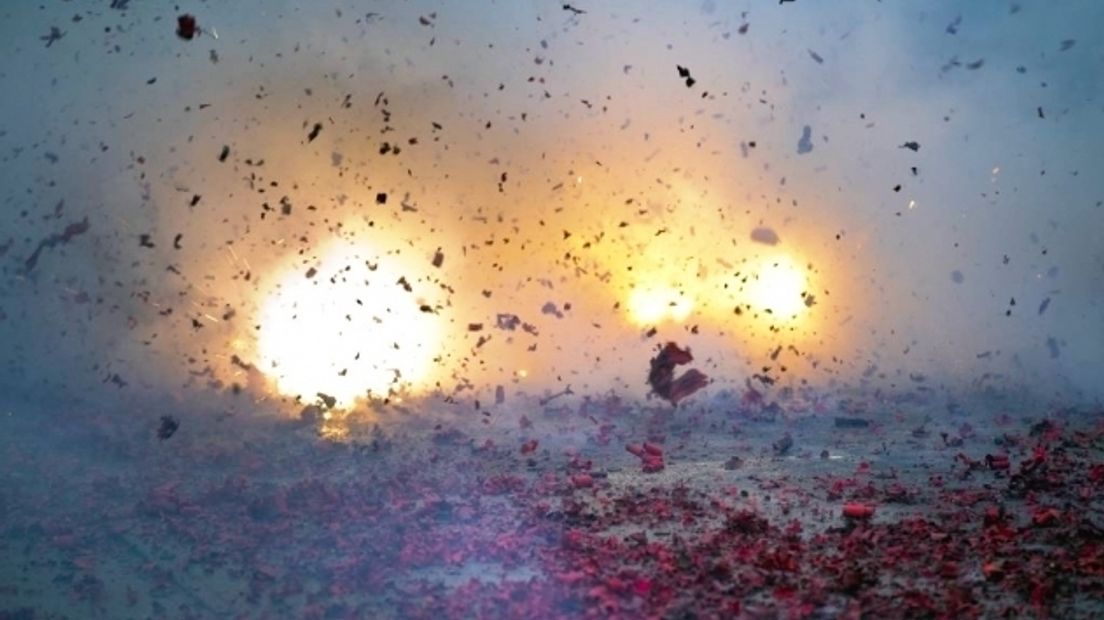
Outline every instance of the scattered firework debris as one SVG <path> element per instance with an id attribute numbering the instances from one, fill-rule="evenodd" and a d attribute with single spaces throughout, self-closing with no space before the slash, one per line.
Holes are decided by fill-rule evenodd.
<path id="1" fill-rule="evenodd" d="M 190 41 L 198 34 L 199 30 L 196 19 L 192 14 L 183 14 L 177 17 L 177 26 L 176 33 L 179 38 Z"/>
<path id="2" fill-rule="evenodd" d="M 169 439 L 179 429 L 179 422 L 171 416 L 166 415 L 161 417 L 157 433 L 158 438 L 163 441 Z"/>
<path id="3" fill-rule="evenodd" d="M 162 415 L 152 443 L 148 426 L 130 428 L 125 417 L 82 411 L 79 419 L 37 423 L 9 412 L 3 423 L 27 425 L 29 442 L 0 443 L 12 473 L 0 491 L 0 556 L 20 577 L 0 586 L 0 617 L 233 617 L 243 606 L 274 617 L 1098 617 L 1104 592 L 1101 516 L 1104 480 L 1099 413 L 1050 411 L 1043 421 L 1020 424 L 1007 415 L 973 420 L 979 414 L 948 405 L 946 418 L 918 421 L 882 409 L 906 405 L 878 391 L 869 403 L 870 412 L 825 404 L 828 397 L 812 390 L 795 390 L 780 375 L 782 345 L 774 342 L 763 366 L 734 379 L 711 369 L 710 375 L 737 385 L 746 375 L 760 382 L 754 388 L 678 406 L 711 382 L 697 368 L 675 377 L 677 367 L 694 361 L 689 351 L 670 341 L 649 361 L 651 392 L 677 408 L 628 404 L 616 396 L 579 396 L 568 386 L 533 401 L 524 386 L 495 385 L 493 413 L 474 399 L 475 421 L 437 420 L 424 403 L 396 401 L 394 411 L 413 416 L 372 427 L 344 443 L 316 441 L 338 415 L 338 398 L 307 390 L 296 420 L 268 427 L 226 411 L 202 419 L 189 415 L 188 432 L 167 443 L 180 427 L 174 415 Z M 275 59 L 302 55 L 294 48 L 248 47 L 296 37 L 238 37 L 238 47 L 208 51 L 199 74 L 173 45 L 184 89 L 142 76 L 147 93 L 170 92 L 171 100 L 137 98 L 123 89 L 109 119 L 82 117 L 82 94 L 48 97 L 63 103 L 74 127 L 95 127 L 103 135 L 31 131 L 33 143 L 3 129 L 6 162 L 31 149 L 58 171 L 79 154 L 104 170 L 132 171 L 137 209 L 105 211 L 83 175 L 67 190 L 85 197 L 88 214 L 104 210 L 95 237 L 58 253 L 93 272 L 43 274 L 42 251 L 67 244 L 90 230 L 88 216 L 59 231 L 63 201 L 49 211 L 65 181 L 52 171 L 26 185 L 13 182 L 8 204 L 18 213 L 23 194 L 51 197 L 18 217 L 45 223 L 45 231 L 6 232 L 0 258 L 14 247 L 13 280 L 123 324 L 145 346 L 181 327 L 186 333 L 231 321 L 217 285 L 257 281 L 244 255 L 271 246 L 309 257 L 323 225 L 333 231 L 343 225 L 336 216 L 355 207 L 371 230 L 415 212 L 451 231 L 454 223 L 441 219 L 452 210 L 480 226 L 503 226 L 479 239 L 465 227 L 451 246 L 430 235 L 401 240 L 435 275 L 403 274 L 394 284 L 416 299 L 425 315 L 468 304 L 422 302 L 421 290 L 437 287 L 451 295 L 461 280 L 445 280 L 465 264 L 481 277 L 497 268 L 509 272 L 510 256 L 490 255 L 510 242 L 549 267 L 518 286 L 534 282 L 554 292 L 533 304 L 445 317 L 473 334 L 472 357 L 488 341 L 524 341 L 529 353 L 549 325 L 588 314 L 571 310 L 570 275 L 606 282 L 611 270 L 579 255 L 611 243 L 559 204 L 533 218 L 494 214 L 503 204 L 466 212 L 456 191 L 454 204 L 438 205 L 432 178 L 468 178 L 466 166 L 494 166 L 472 176 L 517 196 L 533 188 L 527 176 L 548 182 L 554 192 L 595 187 L 592 196 L 617 192 L 592 181 L 636 155 L 574 159 L 566 171 L 556 163 L 562 152 L 586 152 L 568 138 L 547 148 L 520 129 L 533 118 L 581 122 L 573 107 L 538 112 L 535 102 L 581 101 L 591 121 L 632 109 L 613 84 L 573 84 L 565 70 L 571 56 L 554 57 L 566 37 L 524 41 L 526 51 L 540 47 L 523 73 L 487 62 L 503 75 L 497 89 L 440 75 L 446 108 L 421 117 L 420 100 L 434 101 L 416 46 L 402 51 L 404 71 L 420 80 L 406 95 L 332 92 L 317 82 L 301 87 Z M 754 63 L 705 68 L 718 91 L 697 108 L 671 111 L 679 134 L 644 126 L 646 189 L 629 188 L 616 230 L 648 228 L 649 243 L 699 244 L 689 238 L 711 225 L 693 217 L 689 229 L 658 219 L 689 210 L 672 187 L 699 184 L 703 192 L 721 194 L 688 156 L 692 147 L 722 154 L 724 146 L 709 138 L 741 126 L 754 127 L 757 140 L 739 141 L 743 157 L 761 156 L 762 173 L 783 170 L 773 153 L 791 154 L 794 117 L 767 76 L 781 75 L 787 89 L 804 78 L 762 55 Z M 309 195 L 315 186 L 338 186 L 333 177 L 276 178 L 262 156 L 286 159 L 281 147 L 287 110 L 330 96 L 328 107 L 287 124 L 295 141 L 327 145 L 317 150 L 340 178 L 355 178 L 363 197 Z M 222 105 L 222 116 L 186 125 L 205 161 L 225 141 L 217 157 L 224 179 L 176 155 L 193 151 L 156 136 L 168 148 L 142 153 L 142 140 L 109 139 L 109 128 L 144 136 L 155 124 L 180 125 L 177 108 L 187 113 Z M 236 355 L 223 355 L 209 340 L 189 349 L 187 376 L 203 394 L 242 391 L 231 377 L 258 372 Z M 872 136 L 870 152 L 847 153 L 830 144 L 824 128 L 841 127 L 828 106 L 807 117 L 819 127 L 825 189 L 847 176 L 844 160 L 867 162 L 889 156 L 900 138 Z M 75 41 L 103 41 L 103 53 L 134 54 L 140 16 L 116 13 L 94 38 L 82 33 L 47 53 L 85 59 L 95 48 L 68 50 Z M 794 207 L 785 171 L 766 181 L 748 173 L 748 200 Z M 579 27 L 571 46 L 602 40 L 603 19 L 617 20 L 562 3 L 569 27 Z M 822 74 L 846 58 L 849 32 L 802 47 Z M 167 255 L 169 235 L 176 255 L 217 253 L 234 271 L 208 273 L 187 263 L 156 262 L 156 272 L 139 269 Z M 649 101 L 649 74 L 665 86 L 670 60 L 616 64 Z M 97 379 L 122 395 L 146 384 L 143 374 L 93 364 Z M 971 79 L 991 78 L 1006 59 L 952 56 L 940 73 L 964 67 Z M 787 246 L 815 236 L 790 217 L 751 212 L 733 231 L 770 220 L 788 231 Z M 186 226 L 149 206 L 186 203 L 196 215 L 222 230 Z M 1079 111 L 1056 97 L 1034 111 L 1044 129 Z M 767 19 L 750 34 L 747 11 L 740 15 L 740 41 L 772 51 Z M 892 187 L 898 199 L 925 189 L 916 167 L 909 168 L 916 183 L 898 184 L 898 168 L 878 188 Z M 260 233 L 266 215 L 286 220 L 319 216 L 300 230 Z M 201 29 L 192 14 L 176 17 L 176 36 L 189 42 L 215 29 Z M 1057 360 L 1071 338 L 1036 333 L 1036 344 Z M 861 246 L 885 229 L 856 229 L 850 222 L 830 224 Z M 340 116 L 367 95 L 379 124 Z M 358 75 L 329 74 L 338 87 L 376 82 L 367 62 Z M 539 165 L 497 142 L 497 131 L 540 153 Z M 389 11 L 345 17 L 359 29 L 396 19 Z M 69 33 L 44 22 L 31 31 L 49 48 Z M 415 22 L 428 33 L 456 26 L 433 11 Z M 1043 290 L 998 293 L 1012 317 L 1015 297 L 1031 305 Z M 751 242 L 776 247 L 780 237 L 769 227 L 752 228 Z M 67 339 L 97 331 L 104 321 L 57 329 Z M 477 385 L 457 371 L 452 406 Z M 806 307 L 830 304 L 829 291 L 800 292 Z M 970 272 L 969 282 L 990 282 L 982 264 L 955 261 Z M 0 310 L 0 320 L 21 329 L 26 309 Z M 706 58 L 677 40 L 667 46 L 697 64 Z M 257 79 L 232 82 L 221 71 L 237 71 L 247 62 Z M 313 284 L 333 272 L 306 262 L 300 265 Z M 878 123 L 858 115 L 872 135 L 894 124 L 886 112 Z M 804 124 L 796 153 L 813 151 L 812 127 Z M 21 379 L 24 349 L 13 347 L 11 376 Z M 43 70 L 54 86 L 66 84 L 64 65 Z M 37 611 L 28 601 L 76 606 L 66 612 Z M 1057 266 L 1029 264 L 1033 276 L 1057 278 Z M 642 116 L 616 120 L 635 140 Z M 228 90 L 202 104 L 206 80 Z M 698 83 L 687 67 L 676 65 L 677 75 L 689 89 Z M 1033 140 L 1052 169 L 1067 164 Z M 1007 247 L 1003 265 L 1032 263 Z M 494 93 L 525 91 L 524 99 L 493 101 Z M 230 373 L 219 377 L 211 358 L 229 359 Z M 72 15 L 72 23 L 102 18 L 102 10 Z M 242 121 L 251 129 L 235 136 L 217 134 Z M 227 105 L 231 101 L 259 102 L 247 114 Z M 941 171 L 941 142 L 932 146 L 932 168 Z M 899 373 L 925 388 L 939 379 Z M 150 292 L 162 273 L 175 289 Z M 478 133 L 478 148 L 465 148 L 463 132 Z M 984 128 L 968 128 L 973 144 L 984 144 Z M 483 298 L 503 299 L 504 287 L 483 290 Z M 618 352 L 592 349 L 603 366 Z M 977 360 L 1000 358 L 998 346 L 977 355 Z M 966 284 L 963 270 L 950 271 L 952 284 Z M 945 28 L 955 36 L 963 23 L 959 15 Z M 129 0 L 111 0 L 110 8 L 129 11 Z M 1048 311 L 1050 295 L 1039 303 L 1034 319 Z M 871 365 L 868 380 L 892 371 Z M 464 108 L 472 98 L 487 101 L 485 108 Z M 164 201 L 161 192 L 180 192 L 182 200 Z M 755 109 L 755 117 L 739 118 L 733 110 Z M 1076 40 L 1057 43 L 1060 52 L 1073 50 Z M 144 217 L 175 228 L 156 231 Z M 917 153 L 920 143 L 909 141 L 897 146 Z M 173 302 L 199 307 L 173 313 Z M 381 39 L 369 31 L 347 40 Z M 297 173 L 311 169 L 311 161 L 296 162 Z M 711 257 L 731 272 L 728 256 Z M 1006 187 L 1001 196 L 1031 194 Z M 77 448 L 60 456 L 49 447 Z M 758 73 L 751 65 L 762 64 L 770 73 Z"/>
<path id="4" fill-rule="evenodd" d="M 226 615 L 246 604 L 258 613 L 281 609 L 299 617 L 351 616 L 430 618 L 491 617 L 673 617 L 685 614 L 818 617 L 880 614 L 890 617 L 1091 616 L 1104 591 L 1104 536 L 1099 517 L 1104 495 L 1104 415 L 1070 411 L 1019 426 L 998 415 L 991 435 L 973 435 L 961 448 L 946 450 L 937 439 L 912 439 L 905 424 L 882 440 L 911 446 L 902 454 L 826 460 L 793 449 L 774 457 L 765 437 L 780 423 L 756 422 L 738 402 L 725 413 L 696 413 L 692 425 L 660 411 L 595 402 L 568 414 L 574 420 L 610 421 L 624 434 L 667 435 L 667 447 L 651 439 L 619 446 L 589 442 L 563 452 L 562 414 L 524 408 L 552 447 L 538 454 L 536 438 L 524 441 L 521 450 L 499 445 L 510 429 L 482 429 L 443 418 L 430 432 L 426 421 L 367 427 L 346 445 L 317 442 L 310 435 L 278 433 L 256 421 L 195 419 L 187 440 L 164 452 L 136 443 L 121 417 L 93 413 L 89 450 L 112 447 L 130 460 L 109 470 L 66 467 L 26 447 L 8 446 L 22 455 L 23 471 L 57 491 L 71 488 L 74 501 L 51 506 L 7 502 L 0 548 L 9 562 L 22 558 L 29 573 L 52 572 L 75 604 L 108 616 L 111 610 L 204 616 Z M 865 446 L 825 419 L 806 416 L 791 431 L 802 445 L 834 445 L 833 453 L 851 454 Z M 191 583 L 203 570 L 221 574 L 229 590 L 197 595 Z M 742 434 L 720 437 L 692 430 L 726 420 L 741 426 Z M 742 455 L 719 461 L 701 455 L 734 451 Z M 72 424 L 44 430 L 47 435 L 73 431 Z M 59 558 L 48 565 L 31 559 L 47 556 Z M 587 422 L 592 439 L 604 432 Z M 27 493 L 20 481 L 6 491 Z"/>
<path id="5" fill-rule="evenodd" d="M 685 84 L 688 89 L 694 86 L 696 82 L 695 78 L 692 77 L 689 69 L 680 65 L 676 65 L 677 72 L 679 77 L 685 80 Z"/>
<path id="6" fill-rule="evenodd" d="M 658 354 L 650 362 L 650 367 L 647 382 L 654 394 L 676 406 L 682 400 L 709 384 L 708 377 L 696 369 L 691 369 L 676 378 L 674 372 L 676 367 L 693 361 L 693 357 L 689 349 L 682 349 L 672 341 L 660 347 Z"/>
<path id="7" fill-rule="evenodd" d="M 66 226 L 61 233 L 53 234 L 40 241 L 35 250 L 24 260 L 24 273 L 29 273 L 34 270 L 38 263 L 41 252 L 45 249 L 52 248 L 58 245 L 66 244 L 74 238 L 88 232 L 90 228 L 90 223 L 88 217 L 86 217 L 80 221 L 72 223 Z"/>

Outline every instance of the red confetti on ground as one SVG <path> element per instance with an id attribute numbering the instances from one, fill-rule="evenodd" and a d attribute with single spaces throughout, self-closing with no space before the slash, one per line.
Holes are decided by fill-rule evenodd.
<path id="1" fill-rule="evenodd" d="M 933 433 L 924 467 L 899 467 L 872 453 L 840 462 L 811 458 L 830 438 L 833 455 L 850 453 L 830 423 L 815 421 L 790 428 L 807 456 L 777 457 L 769 445 L 780 429 L 764 428 L 758 441 L 739 437 L 741 467 L 726 471 L 722 459 L 695 463 L 689 450 L 708 439 L 669 411 L 590 406 L 576 413 L 529 411 L 535 429 L 578 422 L 598 434 L 591 417 L 617 420 L 618 433 L 637 433 L 649 441 L 605 448 L 596 442 L 566 449 L 569 459 L 538 462 L 518 453 L 515 418 L 504 424 L 498 442 L 473 434 L 483 427 L 368 433 L 366 442 L 342 445 L 304 441 L 300 435 L 258 435 L 238 420 L 208 421 L 186 418 L 173 442 L 137 441 L 127 418 L 96 418 L 96 434 L 84 443 L 98 455 L 114 450 L 121 466 L 113 470 L 88 468 L 73 454 L 44 456 L 32 442 L 0 445 L 2 461 L 24 473 L 3 490 L 0 554 L 23 574 L 43 573 L 50 598 L 84 606 L 70 617 L 231 617 L 240 616 L 457 618 L 642 617 L 861 618 L 1099 617 L 1104 591 L 1104 504 L 1104 425 L 1055 424 L 985 459 L 988 428 L 952 452 Z M 226 597 L 197 585 L 196 574 L 228 583 Z M 639 472 L 661 470 L 667 457 L 678 458 L 679 476 L 645 476 Z M 564 436 L 540 436 L 550 453 L 577 432 L 569 428 Z M 0 590 L 0 596 L 32 597 L 32 590 Z M 828 435 L 810 436 L 807 427 L 820 422 Z M 912 440 L 908 424 L 902 422 L 899 440 Z M 709 429 L 715 420 L 703 417 L 691 422 Z M 526 439 L 522 450 L 536 451 L 536 439 Z"/>
<path id="2" fill-rule="evenodd" d="M 868 519 L 874 515 L 875 510 L 873 506 L 857 503 L 845 504 L 842 511 L 843 516 L 852 519 Z"/>

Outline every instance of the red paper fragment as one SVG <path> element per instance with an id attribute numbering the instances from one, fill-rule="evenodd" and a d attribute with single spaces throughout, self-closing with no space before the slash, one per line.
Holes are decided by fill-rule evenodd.
<path id="1" fill-rule="evenodd" d="M 592 487 L 594 483 L 593 478 L 590 474 L 581 473 L 571 476 L 571 481 L 574 487 L 579 488 L 588 488 Z"/>
<path id="2" fill-rule="evenodd" d="M 682 349 L 673 342 L 668 342 L 660 351 L 658 355 L 650 361 L 650 369 L 647 382 L 651 386 L 653 393 L 675 405 L 681 400 L 689 396 L 708 384 L 708 377 L 696 369 L 691 369 L 676 379 L 674 375 L 675 366 L 687 364 L 692 361 L 693 357 L 689 349 Z"/>
<path id="3" fill-rule="evenodd" d="M 659 457 L 649 455 L 642 460 L 644 474 L 645 473 L 653 473 L 661 471 L 665 469 L 665 464 L 662 456 L 657 456 Z"/>
<path id="4" fill-rule="evenodd" d="M 986 463 L 989 468 L 995 470 L 1008 470 L 1010 467 L 1009 457 L 1005 454 L 989 455 L 987 454 L 985 458 Z"/>
<path id="5" fill-rule="evenodd" d="M 852 519 L 868 519 L 873 516 L 875 510 L 873 506 L 860 503 L 850 503 L 843 506 L 843 516 Z"/>
<path id="6" fill-rule="evenodd" d="M 643 471 L 645 473 L 654 473 L 665 469 L 665 465 L 662 448 L 655 444 L 645 441 L 642 445 L 638 444 L 630 444 L 626 445 L 626 450 L 641 459 Z"/>

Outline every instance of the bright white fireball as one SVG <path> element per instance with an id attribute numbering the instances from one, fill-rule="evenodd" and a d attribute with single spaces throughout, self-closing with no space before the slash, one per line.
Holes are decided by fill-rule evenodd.
<path id="1" fill-rule="evenodd" d="M 748 284 L 747 292 L 749 301 L 756 310 L 769 310 L 776 318 L 792 318 L 807 309 L 806 296 L 808 283 L 804 272 L 791 260 L 783 256 L 763 261 Z"/>
<path id="2" fill-rule="evenodd" d="M 313 264 L 313 274 L 303 266 L 285 276 L 262 304 L 257 335 L 258 368 L 273 380 L 279 392 L 314 402 L 320 393 L 335 398 L 338 407 L 350 407 L 358 398 L 383 396 L 415 387 L 428 376 L 440 344 L 440 325 L 437 315 L 421 310 L 425 303 L 411 289 L 416 279 L 390 256 L 375 261 L 363 247 L 344 243 L 336 245 Z"/>

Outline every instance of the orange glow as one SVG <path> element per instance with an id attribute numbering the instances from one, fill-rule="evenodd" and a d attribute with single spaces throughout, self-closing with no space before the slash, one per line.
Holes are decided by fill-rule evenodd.
<path id="1" fill-rule="evenodd" d="M 631 320 L 638 325 L 652 325 L 666 321 L 681 322 L 687 318 L 693 308 L 693 304 L 689 298 L 670 287 L 659 287 L 640 288 L 633 290 L 628 299 L 627 306 Z"/>

